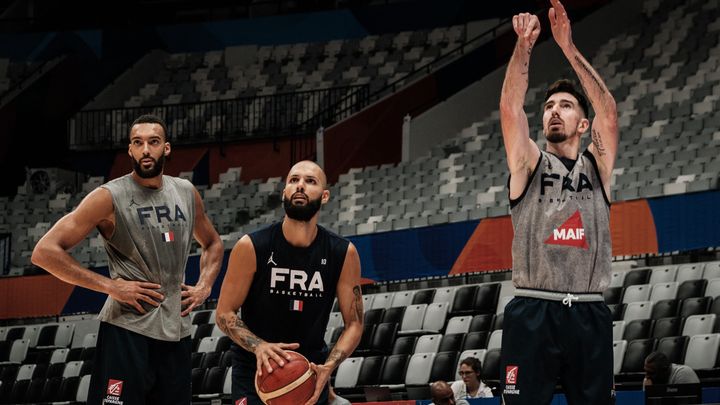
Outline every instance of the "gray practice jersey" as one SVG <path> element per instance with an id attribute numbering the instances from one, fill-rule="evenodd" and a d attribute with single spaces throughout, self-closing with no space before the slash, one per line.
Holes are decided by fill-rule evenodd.
<path id="1" fill-rule="evenodd" d="M 612 248 L 609 225 L 610 204 L 603 187 L 594 157 L 588 150 L 580 155 L 570 171 L 556 155 L 542 151 L 537 167 L 528 180 L 526 188 L 519 198 L 510 202 L 514 235 L 512 247 L 513 267 L 513 281 L 516 287 L 563 292 L 586 293 L 604 291 L 610 280 Z"/>
<path id="2" fill-rule="evenodd" d="M 108 297 L 99 317 L 104 321 L 155 339 L 170 341 L 177 341 L 191 334 L 189 317 L 181 317 L 181 285 L 184 281 L 185 270 L 193 236 L 193 227 L 195 214 L 194 187 L 188 180 L 163 175 L 163 186 L 159 189 L 151 189 L 138 185 L 129 174 L 102 185 L 112 194 L 115 218 L 114 234 L 104 242 L 108 256 L 110 277 L 136 281 L 145 281 L 160 284 L 164 299 L 158 308 L 140 301 L 147 313 L 142 315 L 134 308 Z"/>

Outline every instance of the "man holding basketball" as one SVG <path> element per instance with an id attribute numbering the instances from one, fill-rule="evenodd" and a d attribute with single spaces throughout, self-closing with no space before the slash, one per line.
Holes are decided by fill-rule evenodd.
<path id="1" fill-rule="evenodd" d="M 558 376 L 571 405 L 606 405 L 611 402 L 613 378 L 612 319 L 601 294 L 609 283 L 612 253 L 609 226 L 609 187 L 618 144 L 617 114 L 615 101 L 601 78 L 577 49 L 572 40 L 570 23 L 563 5 L 557 0 L 553 0 L 549 15 L 553 37 L 579 78 L 595 112 L 592 124 L 588 119 L 588 110 L 584 95 L 568 80 L 560 80 L 548 88 L 543 107 L 543 132 L 547 141 L 546 151 L 541 151 L 529 135 L 528 121 L 523 107 L 528 85 L 528 68 L 531 51 L 541 31 L 538 17 L 526 13 L 513 16 L 513 27 L 519 37 L 507 69 L 500 102 L 500 118 L 510 175 L 509 194 L 514 232 L 513 248 L 513 283 L 517 287 L 515 297 L 505 308 L 502 350 L 502 369 L 505 373 L 503 396 L 505 404 L 550 404 Z M 582 134 L 590 130 L 592 142 L 585 151 L 580 151 Z"/>
<path id="2" fill-rule="evenodd" d="M 285 350 L 296 350 L 309 359 L 317 380 L 314 394 L 306 404 L 326 404 L 328 392 L 325 387 L 332 371 L 353 352 L 360 340 L 363 328 L 363 302 L 360 289 L 360 263 L 359 256 L 353 244 L 317 225 L 320 207 L 330 199 L 325 172 L 312 161 L 303 161 L 294 165 L 287 176 L 282 198 L 286 214 L 282 221 L 241 238 L 231 252 L 226 276 L 223 282 L 217 309 L 216 323 L 233 341 L 232 401 L 244 399 L 252 405 L 261 403 L 254 386 L 255 373 L 274 373 L 270 358 L 281 367 L 290 359 Z M 324 333 L 336 295 L 345 327 L 336 344 L 329 353 L 324 340 Z"/>
<path id="3" fill-rule="evenodd" d="M 188 180 L 163 175 L 163 164 L 170 151 L 166 126 L 161 118 L 144 114 L 132 123 L 128 150 L 133 166 L 133 172 L 104 184 L 88 194 L 74 211 L 61 218 L 36 245 L 31 261 L 65 282 L 107 294 L 108 298 L 99 315 L 101 321 L 97 341 L 97 348 L 88 395 L 88 404 L 114 403 L 137 404 L 191 404 L 191 326 L 188 314 L 208 297 L 222 262 L 223 246 L 219 236 L 206 215 L 200 194 Z M 96 227 L 102 236 L 108 256 L 110 278 L 86 269 L 66 252 L 80 242 Z M 184 284 L 186 265 L 193 237 L 202 247 L 199 281 L 194 287 Z"/>

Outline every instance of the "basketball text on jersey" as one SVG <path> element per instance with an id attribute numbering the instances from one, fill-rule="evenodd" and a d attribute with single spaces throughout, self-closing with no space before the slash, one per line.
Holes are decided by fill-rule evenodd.
<path id="1" fill-rule="evenodd" d="M 166 205 L 159 206 L 154 206 L 138 207 L 136 210 L 141 225 L 145 225 L 147 220 L 154 220 L 158 224 L 162 223 L 164 219 L 168 222 L 176 222 L 180 220 L 187 222 L 186 217 L 178 205 L 175 205 L 174 212 Z"/>
<path id="2" fill-rule="evenodd" d="M 272 267 L 270 279 L 270 293 L 304 297 L 318 297 L 322 296 L 324 291 L 323 280 L 320 272 L 315 271 L 310 276 L 307 271 L 286 268 Z"/>
<path id="3" fill-rule="evenodd" d="M 585 249 L 589 248 L 586 237 L 581 215 L 579 210 L 576 210 L 560 227 L 553 229 L 553 233 L 545 241 L 546 244 L 562 245 Z"/>
<path id="4" fill-rule="evenodd" d="M 581 192 L 585 190 L 593 190 L 593 186 L 586 174 L 580 173 L 578 179 L 577 184 L 573 185 L 572 182 L 572 178 L 567 176 L 563 176 L 562 180 L 559 184 L 561 185 L 561 190 L 567 190 L 573 192 Z M 541 182 L 541 195 L 545 195 L 545 189 L 548 187 L 555 187 L 557 183 L 560 179 L 560 175 L 556 173 L 542 173 Z"/>

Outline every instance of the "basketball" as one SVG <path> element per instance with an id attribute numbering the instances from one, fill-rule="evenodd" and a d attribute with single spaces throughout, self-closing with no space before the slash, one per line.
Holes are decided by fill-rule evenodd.
<path id="1" fill-rule="evenodd" d="M 280 367 L 272 358 L 269 361 L 273 369 L 272 373 L 264 372 L 261 376 L 256 372 L 255 381 L 256 392 L 265 405 L 301 405 L 311 398 L 314 392 L 316 383 L 316 377 L 310 368 L 310 362 L 302 355 L 293 351 L 286 351 L 291 357 L 291 361 L 286 361 L 284 366 Z"/>

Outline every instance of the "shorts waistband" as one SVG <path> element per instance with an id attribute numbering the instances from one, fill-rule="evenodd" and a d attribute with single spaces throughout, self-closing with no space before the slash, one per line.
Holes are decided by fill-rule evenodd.
<path id="1" fill-rule="evenodd" d="M 515 291 L 515 297 L 524 297 L 541 299 L 561 302 L 571 308 L 573 302 L 604 302 L 604 299 L 602 295 L 598 293 L 567 293 L 517 288 Z"/>

